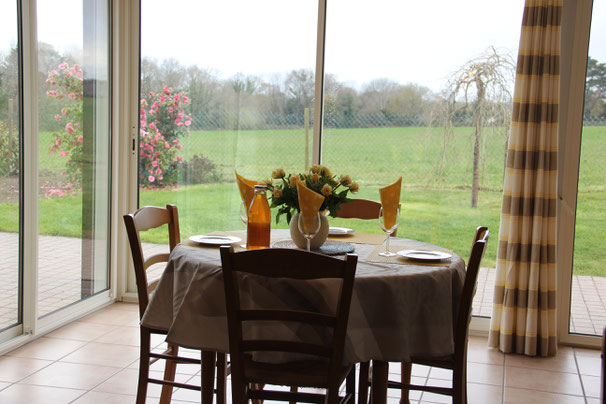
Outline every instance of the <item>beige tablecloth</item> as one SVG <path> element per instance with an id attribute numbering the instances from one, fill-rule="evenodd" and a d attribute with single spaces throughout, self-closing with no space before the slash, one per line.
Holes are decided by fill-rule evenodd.
<path id="1" fill-rule="evenodd" d="M 359 257 L 349 319 L 345 353 L 345 360 L 351 363 L 371 360 L 396 361 L 406 360 L 412 355 L 445 355 L 453 352 L 453 322 L 465 275 L 464 261 L 456 254 L 442 266 L 424 266 L 406 262 L 388 263 L 377 263 L 365 262 L 376 246 L 356 244 L 356 253 Z M 203 348 L 227 353 L 229 348 L 221 265 L 218 249 L 180 245 L 175 248 L 142 320 L 142 325 L 168 331 L 167 341 L 191 348 Z M 328 293 L 321 288 L 315 292 L 286 290 L 280 291 L 265 286 L 265 298 L 290 299 L 295 295 L 317 301 L 312 304 L 322 305 Z M 404 239 L 393 239 L 405 242 L 407 246 L 430 249 L 432 245 Z"/>

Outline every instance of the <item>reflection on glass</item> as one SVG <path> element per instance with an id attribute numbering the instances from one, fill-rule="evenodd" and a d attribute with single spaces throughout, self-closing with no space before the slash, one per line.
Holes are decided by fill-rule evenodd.
<path id="1" fill-rule="evenodd" d="M 575 233 L 570 319 L 569 328 L 571 333 L 601 336 L 606 325 L 606 301 L 603 297 L 606 293 L 606 252 L 603 235 L 606 231 L 606 158 L 604 154 L 606 135 L 606 52 L 604 46 L 605 32 L 598 22 L 606 19 L 606 0 L 595 0 L 593 6 L 586 79 L 579 171 Z"/>
<path id="2" fill-rule="evenodd" d="M 311 153 L 315 80 L 314 74 L 317 14 L 317 2 L 272 0 L 259 3 L 242 0 L 215 1 L 177 0 L 167 7 L 165 1 L 143 0 L 141 4 L 141 125 L 139 147 L 139 205 L 175 203 L 178 207 L 182 237 L 219 230 L 241 230 L 240 213 L 241 199 L 234 178 L 234 169 L 247 178 L 258 181 L 269 178 L 273 170 L 281 166 L 288 172 L 302 172 L 306 168 L 305 149 L 307 144 Z M 167 242 L 160 233 L 152 234 L 145 241 L 153 243 Z M 283 217 L 279 226 L 286 228 L 286 223 Z M 200 24 L 200 16 L 206 16 L 204 23 Z"/>
<path id="3" fill-rule="evenodd" d="M 108 284 L 109 156 L 110 133 L 109 128 L 109 64 L 108 1 L 92 0 L 70 0 L 62 3 L 61 13 L 57 13 L 55 1 L 39 0 L 38 4 L 39 73 L 46 78 L 39 85 L 39 241 L 39 271 L 38 304 L 40 317 L 48 314 L 108 288 Z"/>
<path id="4" fill-rule="evenodd" d="M 0 23 L 2 35 L 0 37 L 0 212 L 0 241 L 2 256 L 0 263 L 0 331 L 21 322 L 20 279 L 20 264 L 19 260 L 20 242 L 20 198 L 20 127 L 19 123 L 20 111 L 20 96 L 18 56 L 19 52 L 16 2 L 12 1 L 0 6 Z"/>
<path id="5" fill-rule="evenodd" d="M 360 183 L 360 191 L 355 197 L 379 201 L 379 189 L 403 177 L 402 205 L 408 226 L 398 236 L 433 243 L 452 250 L 466 257 L 477 225 L 485 225 L 498 234 L 505 152 L 509 130 L 515 67 L 524 5 L 522 0 L 508 2 L 456 1 L 404 2 L 396 0 L 376 0 L 371 7 L 362 0 L 331 0 L 327 4 L 322 162 L 338 174 L 349 174 Z M 479 279 L 487 279 L 484 293 L 478 292 L 473 315 L 490 316 L 494 271 L 497 243 L 490 243 Z M 358 231 L 380 233 L 377 223 L 333 218 L 331 226 L 354 227 Z M 477 66 L 485 66 L 499 72 L 499 80 L 489 82 Z M 488 83 L 485 88 L 477 83 Z"/>

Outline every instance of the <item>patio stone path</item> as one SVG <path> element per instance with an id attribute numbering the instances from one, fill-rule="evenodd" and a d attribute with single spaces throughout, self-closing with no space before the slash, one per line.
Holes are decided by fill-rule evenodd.
<path id="1" fill-rule="evenodd" d="M 81 240 L 77 238 L 50 236 L 39 236 L 39 298 L 38 303 L 40 315 L 45 315 L 80 300 L 80 274 Z M 601 335 L 606 322 L 606 278 L 574 275 L 572 285 L 571 332 L 580 334 Z M 3 252 L 3 257 L 0 261 L 0 330 L 17 322 L 17 310 L 19 297 L 17 287 L 19 278 L 17 273 L 18 261 L 18 234 L 0 232 L 0 242 Z M 477 290 L 473 306 L 473 315 L 486 317 L 490 317 L 492 308 L 492 294 L 496 270 L 492 268 L 481 268 L 478 278 Z M 166 245 L 143 244 L 145 253 L 155 253 L 168 250 Z M 163 268 L 159 264 L 156 268 L 151 268 L 150 277 L 159 276 Z"/>

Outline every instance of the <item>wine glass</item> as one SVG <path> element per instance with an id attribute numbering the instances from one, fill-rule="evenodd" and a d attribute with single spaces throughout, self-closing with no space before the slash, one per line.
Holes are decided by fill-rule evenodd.
<path id="1" fill-rule="evenodd" d="M 384 252 L 379 253 L 380 256 L 392 257 L 398 254 L 389 251 L 390 243 L 390 237 L 392 233 L 396 230 L 399 224 L 399 217 L 400 209 L 398 206 L 396 213 L 394 225 L 389 228 L 385 227 L 383 212 L 383 207 L 380 208 L 379 216 L 378 221 L 379 219 L 379 224 L 381 228 L 386 234 L 386 247 Z"/>
<path id="2" fill-rule="evenodd" d="M 244 199 L 240 205 L 240 210 L 239 214 L 242 221 L 247 227 L 248 224 L 248 210 L 250 209 L 245 206 L 245 202 Z M 244 244 L 240 244 L 240 247 L 246 249 L 246 243 L 242 243 Z"/>
<path id="3" fill-rule="evenodd" d="M 299 214 L 298 221 L 298 227 L 300 231 L 306 240 L 306 250 L 310 252 L 310 247 L 311 239 L 319 232 L 321 223 L 320 214 L 318 211 L 315 216 L 309 232 L 306 231 L 304 224 L 303 217 L 302 213 Z"/>

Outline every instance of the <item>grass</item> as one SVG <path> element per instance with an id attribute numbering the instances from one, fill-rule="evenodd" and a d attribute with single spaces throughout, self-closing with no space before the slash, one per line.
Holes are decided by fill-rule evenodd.
<path id="1" fill-rule="evenodd" d="M 497 132 L 488 131 L 483 147 L 485 157 L 481 163 L 482 187 L 478 209 L 469 208 L 470 199 L 472 128 L 456 128 L 454 136 L 442 151 L 443 138 L 439 129 L 406 128 L 327 129 L 323 141 L 323 162 L 335 172 L 349 174 L 362 185 L 359 197 L 378 200 L 378 188 L 403 175 L 402 209 L 399 236 L 421 240 L 451 248 L 460 255 L 467 257 L 474 229 L 479 224 L 487 225 L 493 231 L 483 265 L 491 266 L 495 263 L 502 192 L 503 162 L 503 140 Z M 164 205 L 173 202 L 179 207 L 182 237 L 222 229 L 245 229 L 238 215 L 240 200 L 233 178 L 234 168 L 249 178 L 267 178 L 274 168 L 283 167 L 287 171 L 302 171 L 304 166 L 305 139 L 303 129 L 232 132 L 228 131 L 193 131 L 191 137 L 182 139 L 182 156 L 186 160 L 197 154 L 209 158 L 216 164 L 225 182 L 217 184 L 179 186 L 178 190 L 145 190 L 140 193 L 140 204 Z M 603 156 L 606 140 L 606 127 L 585 127 L 583 132 L 574 260 L 575 274 L 606 276 L 606 251 L 603 247 L 603 233 L 606 229 L 606 163 Z M 40 233 L 50 235 L 81 236 L 81 195 L 74 194 L 66 197 L 39 199 Z M 52 140 L 51 133 L 40 133 L 40 171 L 60 173 L 67 159 L 47 153 Z M 18 206 L 14 203 L 0 203 L 0 231 L 18 231 Z M 381 233 L 375 221 L 330 219 L 331 225 L 352 227 L 361 232 Z M 163 238 L 160 232 L 150 233 L 147 241 L 162 242 Z M 441 160 L 445 168 L 443 175 L 438 175 Z M 284 220 L 280 225 L 272 227 L 287 228 Z"/>

